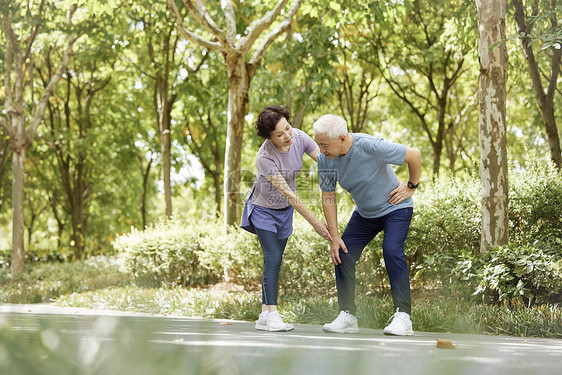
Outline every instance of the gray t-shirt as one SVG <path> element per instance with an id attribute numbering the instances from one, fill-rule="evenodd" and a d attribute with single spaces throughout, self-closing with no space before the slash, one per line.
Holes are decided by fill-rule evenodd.
<path id="1" fill-rule="evenodd" d="M 290 204 L 284 196 L 267 180 L 266 176 L 270 177 L 278 174 L 282 175 L 293 192 L 296 192 L 296 178 L 302 168 L 304 153 L 309 154 L 315 151 L 318 147 L 309 135 L 299 129 L 293 128 L 293 136 L 291 146 L 288 152 L 283 152 L 279 150 L 268 140 L 263 143 L 256 156 L 257 176 L 254 182 L 252 197 L 252 203 L 263 207 L 277 209 L 286 207 Z"/>
<path id="2" fill-rule="evenodd" d="M 390 164 L 402 165 L 406 154 L 407 146 L 388 142 L 381 138 L 359 133 L 353 133 L 353 144 L 349 151 L 346 155 L 329 159 L 322 154 L 318 156 L 319 181 L 321 190 L 327 192 L 335 191 L 337 181 L 343 189 L 350 193 L 356 205 L 356 209 L 360 215 L 366 218 L 374 218 L 383 216 L 395 210 L 408 207 L 413 207 L 413 201 L 411 197 L 398 204 L 390 204 L 388 194 L 400 184 Z"/>

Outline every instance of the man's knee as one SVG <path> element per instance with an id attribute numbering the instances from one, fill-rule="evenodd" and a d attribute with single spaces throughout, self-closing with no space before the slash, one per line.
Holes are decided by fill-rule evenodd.
<path id="1" fill-rule="evenodd" d="M 403 258 L 405 257 L 404 250 L 404 246 L 401 244 L 383 244 L 383 255 L 384 257 L 397 258 Z"/>
<path id="2" fill-rule="evenodd" d="M 340 249 L 339 256 L 340 254 L 341 265 L 342 265 L 347 268 L 347 267 L 351 267 L 355 268 L 356 262 L 357 264 L 357 259 L 354 258 L 350 253 L 346 253 L 341 250 Z"/>

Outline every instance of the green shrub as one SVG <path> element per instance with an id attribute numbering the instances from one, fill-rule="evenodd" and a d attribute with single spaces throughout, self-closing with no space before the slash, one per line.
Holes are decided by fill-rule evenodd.
<path id="1" fill-rule="evenodd" d="M 334 267 L 330 259 L 330 252 L 329 243 L 317 234 L 308 223 L 301 218 L 295 221 L 295 230 L 288 243 L 286 248 L 280 273 L 280 290 L 284 293 L 308 295 L 324 295 L 335 289 L 335 282 Z"/>
<path id="2" fill-rule="evenodd" d="M 461 276 L 473 290 L 475 296 L 482 296 L 487 302 L 500 303 L 519 301 L 527 304 L 556 303 L 562 302 L 562 214 L 562 175 L 550 160 L 541 159 L 531 154 L 523 167 L 518 169 L 512 165 L 510 177 L 510 202 L 509 206 L 510 234 L 510 243 L 506 246 L 493 249 L 484 254 L 474 251 L 462 251 L 456 254 L 451 254 L 451 258 L 458 264 L 453 268 L 452 274 Z"/>
<path id="3" fill-rule="evenodd" d="M 239 228 L 231 227 L 226 235 L 223 231 L 222 223 L 209 221 L 195 224 L 189 224 L 179 221 L 170 221 L 160 223 L 143 231 L 134 230 L 130 233 L 117 238 L 114 245 L 121 255 L 125 270 L 131 273 L 138 283 L 152 285 L 158 285 L 163 283 L 169 286 L 178 286 L 202 285 L 219 282 L 230 282 L 245 286 L 250 289 L 260 289 L 263 266 L 263 255 L 257 236 Z M 309 224 L 299 217 L 295 217 L 295 230 L 287 245 L 280 273 L 280 293 L 327 293 L 335 287 L 334 272 L 329 256 L 329 244 L 316 233 Z"/>
<path id="4" fill-rule="evenodd" d="M 130 276 L 119 271 L 119 261 L 113 257 L 98 256 L 79 261 L 59 263 L 32 263 L 26 264 L 24 270 L 16 276 L 11 275 L 8 269 L 0 269 L 0 303 L 34 303 L 49 302 L 60 295 L 104 288 L 108 286 L 123 285 L 130 283 Z"/>
<path id="5" fill-rule="evenodd" d="M 479 249 L 480 239 L 481 212 L 480 203 L 480 183 L 476 178 L 469 177 L 451 180 L 441 179 L 434 183 L 430 183 L 421 191 L 415 195 L 415 203 L 414 214 L 405 248 L 406 255 L 413 279 L 426 282 L 448 278 L 449 272 L 463 252 L 473 253 Z"/>
<path id="6" fill-rule="evenodd" d="M 200 237 L 200 249 L 196 252 L 202 266 L 209 271 L 217 273 L 220 277 L 220 281 L 233 282 L 241 285 L 250 286 L 261 282 L 261 270 L 263 262 L 263 258 L 258 241 L 256 236 L 242 229 L 231 227 L 225 235 L 222 223 L 216 222 L 208 222 L 201 226 L 204 228 L 204 235 Z"/>
<path id="7" fill-rule="evenodd" d="M 221 222 L 211 221 L 189 224 L 177 220 L 158 224 L 143 231 L 134 231 L 117 239 L 114 244 L 124 258 L 127 267 L 138 281 L 146 280 L 156 283 L 187 286 L 227 281 L 258 289 L 261 282 L 263 259 L 257 237 L 241 229 L 232 228 L 224 235 Z M 478 261 L 480 257 L 481 203 L 479 178 L 470 176 L 465 178 L 442 179 L 426 184 L 415 196 L 415 211 L 405 249 L 413 284 L 449 284 L 453 277 L 461 273 L 467 259 Z M 509 208 L 511 243 L 509 247 L 516 255 L 525 253 L 536 271 L 546 267 L 549 256 L 559 260 L 562 256 L 562 177 L 551 163 L 531 156 L 526 166 L 518 169 L 512 166 L 510 177 L 510 203 Z M 333 294 L 335 289 L 333 266 L 329 257 L 329 244 L 317 235 L 309 224 L 299 215 L 295 213 L 294 230 L 286 249 L 280 276 L 280 293 Z M 388 281 L 382 257 L 383 234 L 379 234 L 366 248 L 357 267 L 357 294 L 368 294 L 376 290 L 387 289 Z M 537 286 L 532 283 L 533 274 L 526 275 L 511 270 L 511 263 L 523 260 L 498 257 L 494 261 L 499 273 L 503 268 L 513 278 L 515 293 L 508 292 L 505 298 L 512 298 L 515 294 L 528 298 L 537 292 L 536 300 L 547 300 L 545 292 L 556 296 L 557 279 L 555 269 L 547 277 L 552 278 L 550 290 L 542 280 Z M 455 283 L 454 287 L 470 296 L 481 282 L 490 289 L 495 270 L 474 269 L 474 278 L 466 278 L 466 283 Z M 342 198 L 339 209 L 340 234 L 342 233 L 353 208 Z M 497 262 L 508 262 L 503 267 Z M 496 301 L 504 298 L 498 294 Z"/>
<path id="8" fill-rule="evenodd" d="M 123 262 L 124 270 L 130 273 L 138 282 L 156 285 L 163 283 L 174 285 L 200 285 L 218 281 L 221 273 L 202 265 L 198 255 L 202 250 L 201 239 L 206 233 L 204 225 L 198 224 L 191 225 L 170 220 L 159 223 L 142 231 L 134 229 L 130 233 L 118 237 L 113 244 L 116 250 L 120 252 Z"/>
<path id="9" fill-rule="evenodd" d="M 485 300 L 493 302 L 512 302 L 516 300 L 521 301 L 526 304 L 536 303 L 541 304 L 562 302 L 562 258 L 553 256 L 552 252 L 530 246 L 518 246 L 512 244 L 508 246 L 491 249 L 487 253 L 461 261 L 455 270 L 461 277 L 475 288 L 474 295 L 481 295 Z"/>
<path id="10" fill-rule="evenodd" d="M 69 248 L 59 248 L 55 250 L 46 248 L 35 248 L 32 246 L 28 246 L 25 250 L 24 259 L 25 257 L 25 264 L 40 263 L 61 263 L 74 259 L 74 252 Z M 0 250 L 0 269 L 10 267 L 11 257 L 11 250 Z"/>
<path id="11" fill-rule="evenodd" d="M 513 163 L 510 170 L 509 213 L 510 236 L 509 253 L 494 250 L 484 256 L 480 255 L 481 208 L 480 201 L 480 181 L 476 178 L 466 178 L 452 180 L 442 179 L 428 185 L 415 196 L 416 202 L 415 212 L 406 246 L 406 254 L 414 281 L 449 283 L 452 276 L 463 274 L 468 283 L 459 287 L 474 288 L 480 285 L 477 294 L 486 294 L 493 302 L 518 297 L 529 300 L 536 292 L 533 301 L 555 300 L 561 291 L 559 278 L 561 274 L 547 268 L 549 263 L 553 261 L 553 268 L 562 255 L 562 175 L 550 161 L 530 154 L 525 165 L 517 168 Z M 526 264 L 533 272 L 525 273 L 516 267 L 517 262 Z M 466 277 L 467 273 L 473 273 L 472 277 Z M 540 275 L 541 270 L 547 273 Z M 536 274 L 537 279 L 532 281 Z"/>
<path id="12" fill-rule="evenodd" d="M 562 173 L 557 169 L 552 161 L 539 158 L 531 153 L 524 166 L 524 171 L 510 174 L 510 206 L 509 210 L 510 230 L 510 240 L 521 245 L 531 245 L 537 242 L 550 243 L 561 249 L 560 245 L 556 245 L 556 239 L 562 239 Z M 562 248 L 558 254 L 562 255 Z M 512 170 L 516 169 L 513 165 Z"/>

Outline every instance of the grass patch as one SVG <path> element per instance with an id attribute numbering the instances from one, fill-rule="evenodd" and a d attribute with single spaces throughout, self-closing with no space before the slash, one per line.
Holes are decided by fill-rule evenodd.
<path id="1" fill-rule="evenodd" d="M 240 292 L 176 287 L 172 288 L 141 288 L 127 286 L 73 294 L 57 298 L 56 305 L 140 312 L 167 315 L 255 321 L 261 309 L 259 292 Z M 562 315 L 559 307 L 546 305 L 529 308 L 522 306 L 493 306 L 473 303 L 452 298 L 437 300 L 414 300 L 412 317 L 415 331 L 468 333 L 477 334 L 499 334 L 516 336 L 562 338 Z M 285 296 L 280 307 L 282 313 L 291 323 L 321 325 L 334 319 L 338 312 L 337 300 L 333 298 L 317 297 Z M 371 296 L 359 299 L 357 316 L 360 326 L 366 328 L 381 329 L 385 327 L 393 313 L 391 298 L 384 296 Z"/>
<path id="2" fill-rule="evenodd" d="M 12 279 L 5 268 L 0 271 L 0 302 L 17 303 L 53 302 L 58 305 L 167 315 L 255 321 L 261 310 L 261 291 L 244 291 L 239 289 L 214 287 L 202 288 L 172 287 L 148 288 L 134 285 L 128 275 L 119 271 L 119 263 L 113 258 L 97 257 L 78 262 L 57 264 L 37 264 L 27 267 L 23 273 Z M 457 292 L 451 293 L 441 289 L 419 289 L 412 292 L 413 304 L 412 318 L 415 331 L 499 334 L 517 336 L 562 338 L 562 311 L 558 305 L 544 305 L 528 307 L 519 303 L 505 304 L 500 306 L 474 303 Z M 296 323 L 321 325 L 334 319 L 338 313 L 337 300 L 332 294 L 310 296 L 293 293 L 280 296 L 280 309 L 290 322 Z M 379 329 L 384 328 L 393 312 L 392 302 L 388 292 L 381 292 L 373 295 L 357 297 L 358 312 L 357 317 L 361 327 Z"/>
<path id="3" fill-rule="evenodd" d="M 58 297 L 55 301 L 56 305 L 125 311 L 178 316 L 195 316 L 199 317 L 244 320 L 252 320 L 256 318 L 261 310 L 261 306 L 257 302 L 259 297 L 257 292 L 234 292 L 177 287 L 169 288 L 146 288 L 130 286 L 114 287 L 99 290 L 72 294 Z"/>
<path id="4" fill-rule="evenodd" d="M 49 302 L 62 295 L 100 289 L 110 286 L 128 285 L 131 281 L 131 277 L 119 271 L 119 262 L 116 258 L 99 256 L 80 261 L 59 263 L 41 263 L 27 264 L 24 270 L 17 276 L 12 276 L 7 268 L 0 268 L 0 303 L 42 303 Z"/>

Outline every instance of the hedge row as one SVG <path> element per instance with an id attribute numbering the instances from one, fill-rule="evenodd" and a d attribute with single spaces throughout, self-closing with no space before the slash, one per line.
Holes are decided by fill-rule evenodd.
<path id="1" fill-rule="evenodd" d="M 525 166 L 511 166 L 509 216 L 511 242 L 506 246 L 491 250 L 488 254 L 480 255 L 480 181 L 473 177 L 461 179 L 443 179 L 427 185 L 415 194 L 416 208 L 406 246 L 406 254 L 413 284 L 450 284 L 453 280 L 455 288 L 465 288 L 468 295 L 474 294 L 496 302 L 510 301 L 515 298 L 524 301 L 559 302 L 562 288 L 562 273 L 560 265 L 562 249 L 562 174 L 549 162 L 532 156 Z M 193 224 L 178 220 L 159 223 L 143 231 L 134 231 L 118 238 L 114 245 L 124 259 L 126 267 L 139 282 L 164 283 L 171 285 L 199 285 L 225 281 L 256 288 L 260 285 L 263 260 L 256 236 L 240 229 L 232 228 L 224 235 L 220 222 L 201 222 Z M 335 286 L 333 267 L 329 259 L 329 245 L 296 213 L 295 218 L 295 230 L 288 243 L 280 278 L 282 292 L 323 294 L 333 292 Z M 377 236 L 364 252 L 357 271 L 358 292 L 368 292 L 388 286 L 381 250 L 382 236 Z M 342 230 L 352 208 L 342 203 L 340 215 Z"/>

